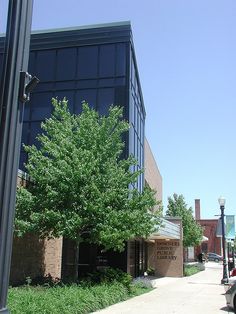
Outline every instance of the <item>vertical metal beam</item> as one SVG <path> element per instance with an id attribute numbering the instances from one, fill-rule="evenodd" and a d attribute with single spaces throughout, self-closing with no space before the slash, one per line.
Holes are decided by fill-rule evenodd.
<path id="1" fill-rule="evenodd" d="M 13 224 L 15 208 L 15 200 L 18 168 L 20 149 L 24 103 L 18 102 L 20 71 L 27 71 L 28 64 L 31 26 L 32 16 L 33 0 L 9 0 L 8 17 L 6 35 L 4 58 L 3 71 L 1 79 L 0 94 L 0 313 L 10 313 L 6 305 L 10 271 L 13 231 Z"/>
<path id="2" fill-rule="evenodd" d="M 221 215 L 222 233 L 222 240 L 223 258 L 223 276 L 221 280 L 221 284 L 224 284 L 228 282 L 228 277 L 227 266 L 226 255 L 225 238 L 225 231 L 224 216 L 225 218 L 224 209 L 225 209 L 223 205 L 220 206 L 221 211 Z"/>

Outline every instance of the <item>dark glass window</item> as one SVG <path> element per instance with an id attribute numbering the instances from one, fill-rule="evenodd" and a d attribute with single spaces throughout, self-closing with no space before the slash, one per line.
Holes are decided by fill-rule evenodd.
<path id="1" fill-rule="evenodd" d="M 79 89 L 95 88 L 97 88 L 97 81 L 96 79 L 92 80 L 92 79 L 90 80 L 81 80 L 77 82 L 77 84 L 76 88 Z"/>
<path id="2" fill-rule="evenodd" d="M 110 107 L 113 103 L 114 105 L 114 88 L 106 88 L 98 90 L 98 110 L 101 115 L 107 115 Z"/>
<path id="3" fill-rule="evenodd" d="M 35 75 L 35 62 L 36 52 L 30 52 L 29 57 L 29 65 L 28 63 L 29 72 L 31 75 Z"/>
<path id="4" fill-rule="evenodd" d="M 59 82 L 55 83 L 55 89 L 58 90 L 74 89 L 75 85 L 75 82 L 73 81 L 65 81 L 63 82 Z"/>
<path id="5" fill-rule="evenodd" d="M 25 171 L 25 167 L 24 164 L 27 160 L 27 154 L 23 151 L 21 151 L 19 164 L 19 168 L 20 170 Z"/>
<path id="6" fill-rule="evenodd" d="M 116 75 L 115 74 L 115 45 L 104 45 L 100 47 L 99 67 L 99 75 L 103 77 L 112 76 Z"/>
<path id="7" fill-rule="evenodd" d="M 87 47 L 83 47 L 79 48 L 78 61 L 78 77 L 82 79 L 92 78 L 97 77 L 97 73 L 98 53 L 98 47 L 94 46 L 91 46 Z"/>
<path id="8" fill-rule="evenodd" d="M 31 100 L 30 102 L 26 102 L 24 106 L 24 121 L 26 121 L 30 120 L 30 114 L 31 104 Z M 31 94 L 30 99 L 32 99 L 32 95 Z"/>
<path id="9" fill-rule="evenodd" d="M 33 92 L 34 93 L 36 93 L 42 91 L 50 91 L 52 90 L 54 86 L 54 82 L 47 82 L 49 83 L 41 82 L 40 80 L 40 84 L 37 85 Z"/>
<path id="10" fill-rule="evenodd" d="M 114 81 L 115 83 L 114 79 L 100 79 L 99 82 L 99 87 L 113 87 L 114 85 Z"/>
<path id="11" fill-rule="evenodd" d="M 130 96 L 130 100 L 129 113 L 129 120 L 133 125 L 134 123 L 134 103 L 133 98 L 134 97 Z"/>
<path id="12" fill-rule="evenodd" d="M 134 131 L 132 123 L 129 130 L 129 153 L 133 155 L 134 155 Z"/>
<path id="13" fill-rule="evenodd" d="M 137 135 L 135 131 L 134 133 L 134 155 L 137 160 Z"/>
<path id="14" fill-rule="evenodd" d="M 116 78 L 115 81 L 115 85 L 118 86 L 123 86 L 127 83 L 126 82 L 125 78 Z"/>
<path id="15" fill-rule="evenodd" d="M 82 110 L 82 102 L 84 101 L 88 103 L 91 107 L 96 108 L 96 89 L 86 89 L 84 90 L 78 90 L 76 93 L 76 97 L 74 109 L 74 113 L 76 114 L 80 114 Z"/>
<path id="16" fill-rule="evenodd" d="M 22 136 L 21 140 L 22 144 L 26 144 L 26 145 L 28 144 L 29 136 L 29 123 L 23 123 L 22 132 Z"/>
<path id="17" fill-rule="evenodd" d="M 36 75 L 40 80 L 41 81 L 45 81 L 54 80 L 55 76 L 54 74 L 55 72 L 56 50 L 49 51 L 51 50 L 47 50 L 45 51 L 38 51 L 37 56 L 37 60 Z"/>
<path id="18" fill-rule="evenodd" d="M 59 49 L 57 53 L 57 73 L 56 77 L 59 81 L 60 80 L 74 79 L 76 70 L 76 65 L 77 49 L 75 48 L 68 48 L 64 49 Z"/>
<path id="19" fill-rule="evenodd" d="M 116 75 L 119 76 L 124 76 L 126 73 L 126 45 L 124 44 L 117 44 L 116 47 L 117 51 L 116 52 Z"/>
<path id="20" fill-rule="evenodd" d="M 119 106 L 124 106 L 123 112 L 125 119 L 129 120 L 128 113 L 127 114 L 128 109 L 126 105 L 126 91 L 125 87 L 121 87 L 123 86 L 120 87 L 116 87 L 115 90 L 115 104 Z"/>
<path id="21" fill-rule="evenodd" d="M 51 100 L 53 96 L 53 94 L 51 93 L 36 93 L 34 94 L 33 95 L 32 100 L 30 108 L 31 108 L 31 119 L 32 121 L 43 120 L 46 118 L 50 117 L 52 110 Z"/>
<path id="22" fill-rule="evenodd" d="M 41 122 L 31 122 L 30 127 L 30 132 L 29 145 L 35 144 L 34 145 L 37 147 L 39 147 L 39 143 L 36 139 L 36 136 L 42 133 L 41 124 Z"/>

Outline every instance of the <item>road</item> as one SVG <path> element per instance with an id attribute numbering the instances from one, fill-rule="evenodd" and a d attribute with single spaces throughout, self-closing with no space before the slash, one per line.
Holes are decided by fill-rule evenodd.
<path id="1" fill-rule="evenodd" d="M 224 287 L 220 283 L 222 276 L 222 264 L 211 262 L 207 262 L 205 271 L 202 271 L 190 277 L 178 278 L 164 278 L 158 279 L 157 288 L 150 292 L 142 295 L 114 305 L 95 313 L 104 314 L 173 314 L 171 313 L 180 314 L 223 314 L 232 313 L 226 306 L 224 294 Z"/>

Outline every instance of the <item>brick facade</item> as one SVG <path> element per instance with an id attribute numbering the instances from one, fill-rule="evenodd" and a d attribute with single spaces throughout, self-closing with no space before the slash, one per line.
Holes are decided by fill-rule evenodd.
<path id="1" fill-rule="evenodd" d="M 32 279 L 50 274 L 53 277 L 61 277 L 62 246 L 62 238 L 58 239 L 39 239 L 36 235 L 28 234 L 21 238 L 14 237 L 13 241 L 12 256 L 11 267 L 10 280 L 10 284 L 14 285 L 20 283 L 25 283 L 26 277 L 30 277 Z M 18 171 L 18 178 L 17 182 L 18 186 L 25 186 L 27 183 L 28 177 L 24 172 Z"/>
<path id="2" fill-rule="evenodd" d="M 203 232 L 204 236 L 208 238 L 208 241 L 205 241 L 201 243 L 201 246 L 196 249 L 196 254 L 200 253 L 200 251 L 207 253 L 208 252 L 212 252 L 222 255 L 221 252 L 221 237 L 216 237 L 216 232 L 218 221 L 218 219 L 202 219 L 197 221 L 203 228 Z"/>
<path id="3" fill-rule="evenodd" d="M 144 157 L 145 175 L 145 181 L 150 187 L 156 191 L 156 199 L 160 201 L 162 201 L 162 177 L 159 170 L 152 152 L 148 142 L 146 138 L 145 141 L 145 146 L 144 153 L 145 159 Z"/>

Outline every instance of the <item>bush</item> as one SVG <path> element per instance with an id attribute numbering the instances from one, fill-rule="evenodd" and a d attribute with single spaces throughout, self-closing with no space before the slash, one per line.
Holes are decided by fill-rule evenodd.
<path id="1" fill-rule="evenodd" d="M 107 283 L 91 286 L 69 285 L 49 287 L 41 286 L 31 287 L 33 286 L 28 286 L 13 288 L 9 289 L 8 306 L 12 314 L 36 314 L 40 313 L 49 314 L 56 314 L 60 313 L 67 314 L 71 313 L 80 314 L 90 313 L 98 310 L 118 302 L 123 301 L 133 296 L 150 291 L 151 289 L 140 287 L 132 286 L 131 294 L 124 285 L 116 281 L 112 283 Z"/>
<path id="2" fill-rule="evenodd" d="M 201 267 L 203 266 L 201 265 L 196 264 L 194 265 L 184 265 L 184 276 L 190 276 L 195 274 L 205 269 Z"/>
<path id="3" fill-rule="evenodd" d="M 122 284 L 123 285 L 130 291 L 131 289 L 131 285 L 132 279 L 131 275 L 128 274 L 119 269 L 115 269 L 108 267 L 103 269 L 102 269 L 89 274 L 85 281 L 89 281 L 92 283 L 111 283 L 115 281 Z"/>

